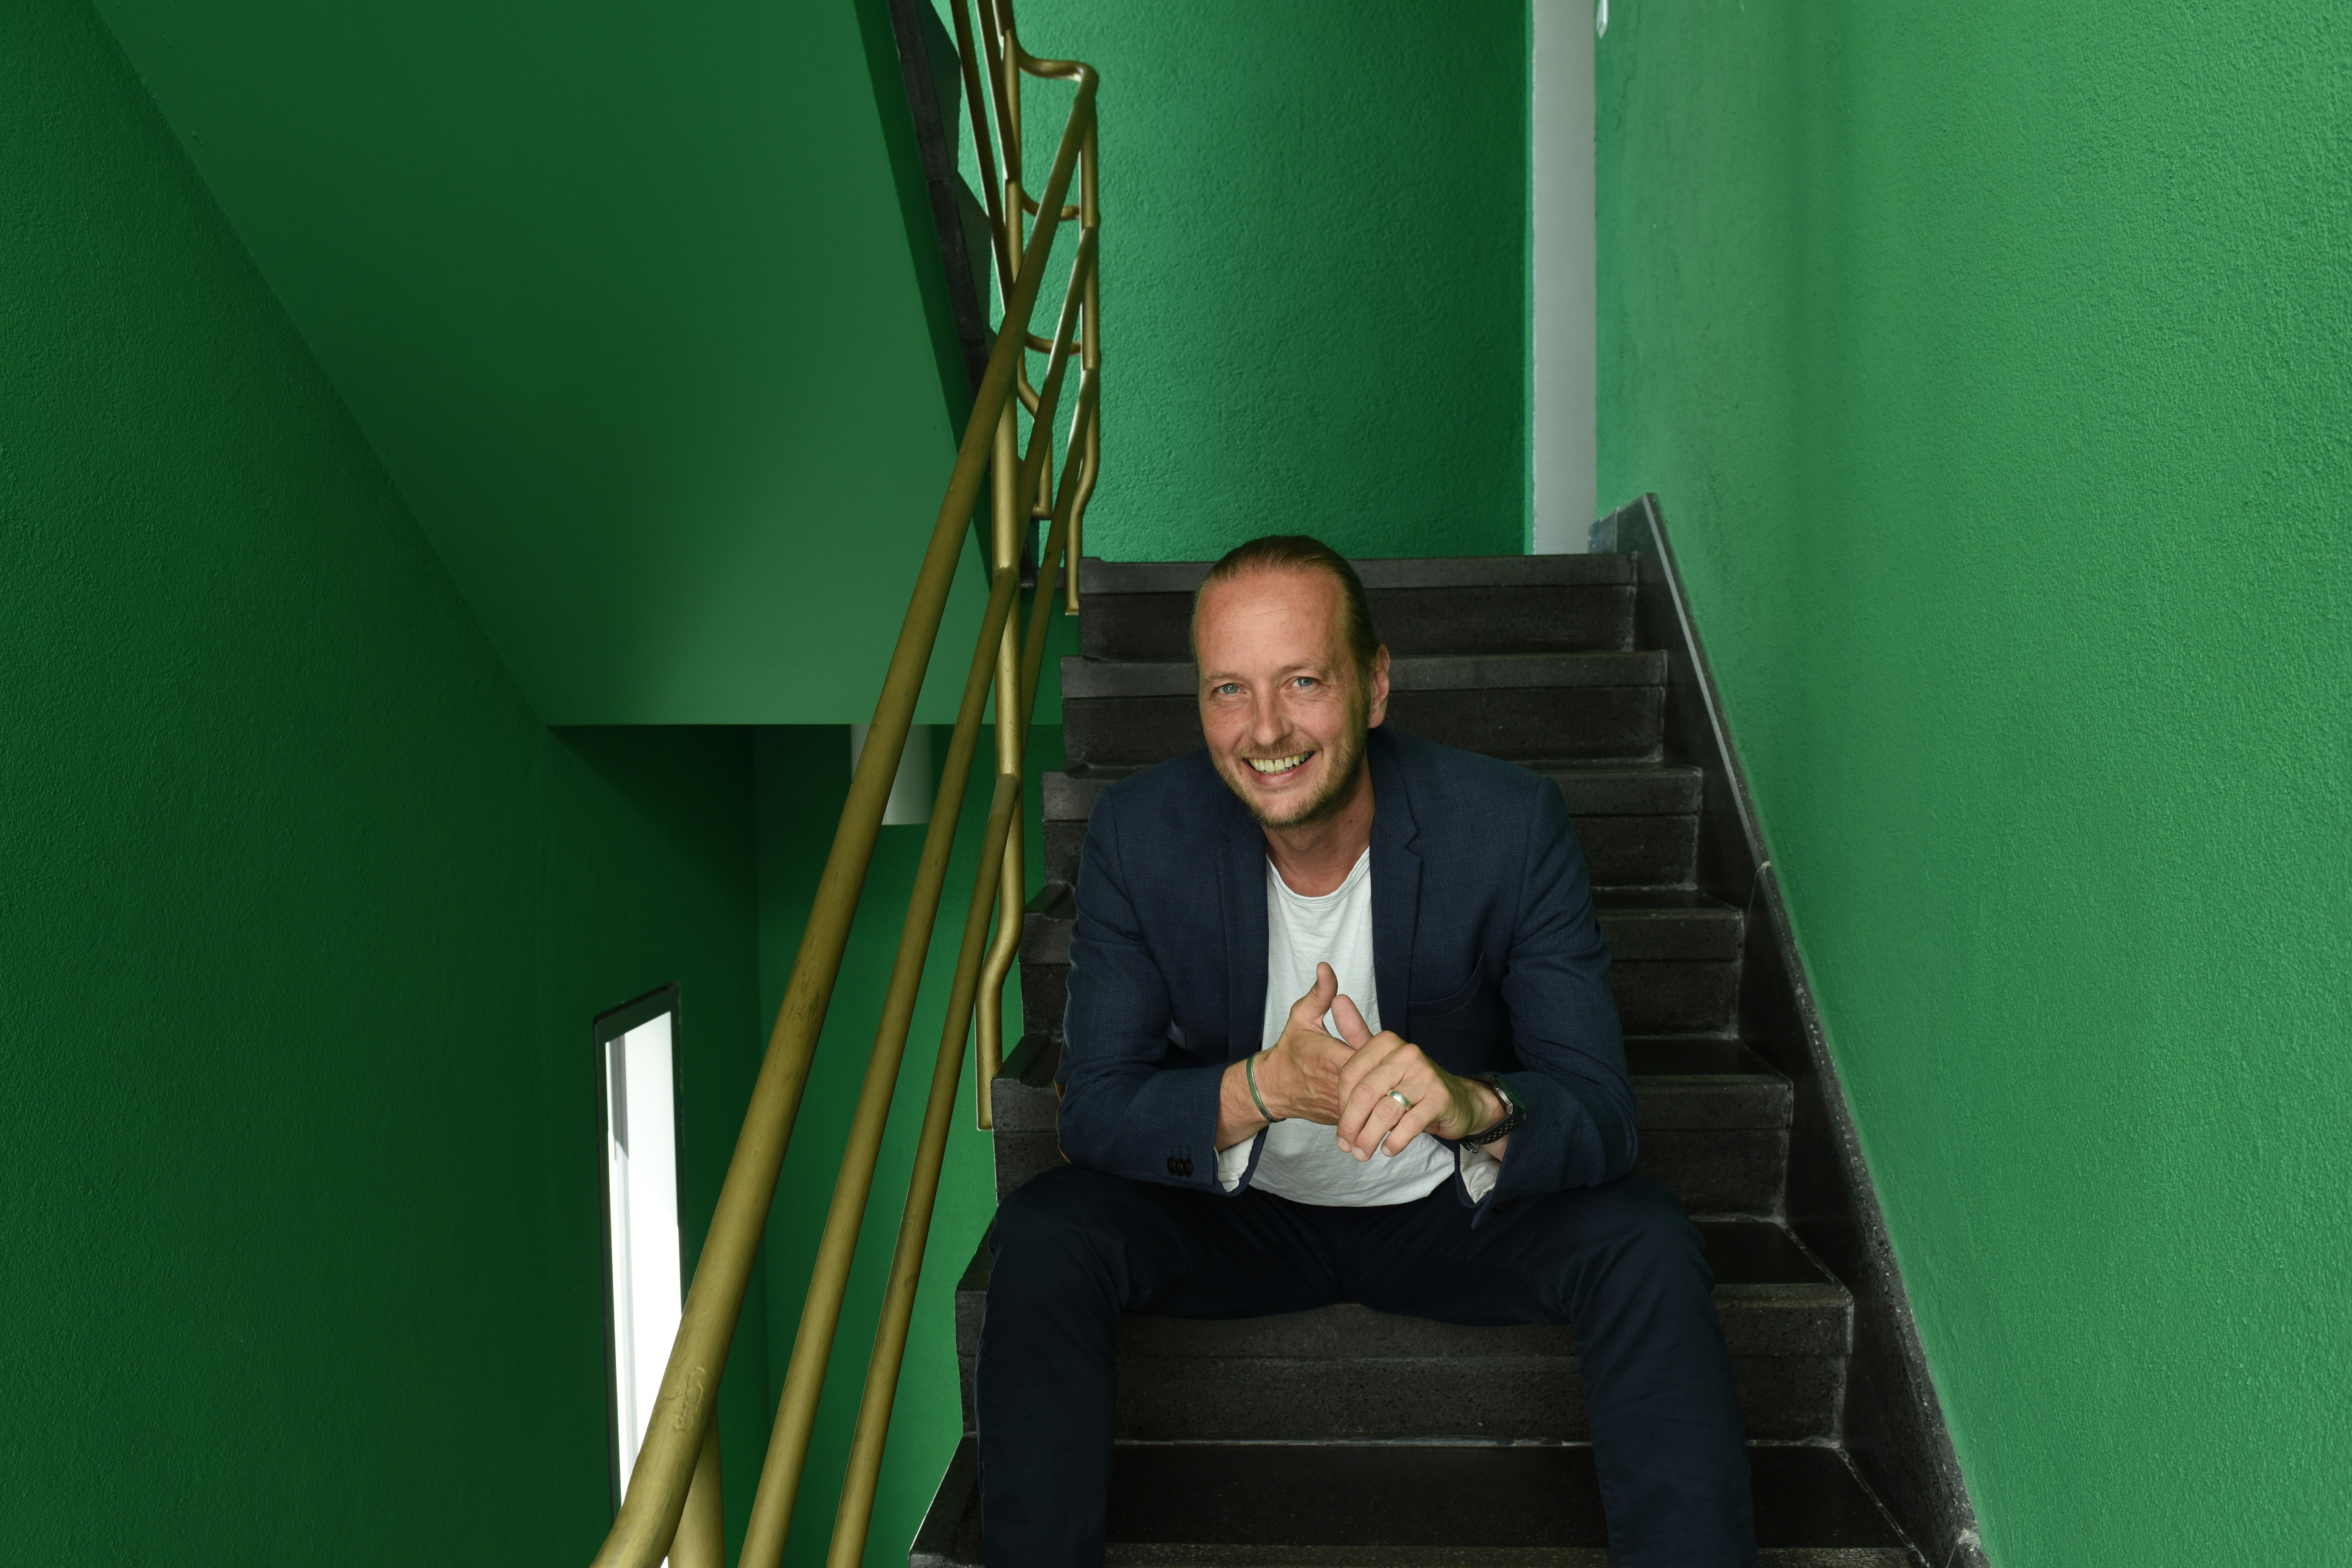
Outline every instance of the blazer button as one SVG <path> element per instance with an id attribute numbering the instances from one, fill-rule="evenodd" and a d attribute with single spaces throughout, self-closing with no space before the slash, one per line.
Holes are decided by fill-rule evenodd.
<path id="1" fill-rule="evenodd" d="M 1171 1157 L 1167 1160 L 1167 1168 L 1171 1174 L 1181 1179 L 1191 1177 L 1193 1168 L 1192 1162 L 1188 1158 Z"/>

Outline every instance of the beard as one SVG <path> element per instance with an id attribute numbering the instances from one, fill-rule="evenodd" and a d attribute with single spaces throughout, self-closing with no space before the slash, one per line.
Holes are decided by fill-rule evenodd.
<path id="1" fill-rule="evenodd" d="M 1267 812 L 1244 784 L 1228 776 L 1226 783 L 1262 826 L 1278 828 L 1307 827 L 1329 819 L 1345 806 L 1366 766 L 1369 706 L 1368 695 L 1360 693 L 1349 702 L 1349 722 L 1328 754 L 1325 784 L 1297 805 L 1286 807 L 1279 816 Z M 1244 769 L 1249 766 L 1245 761 L 1237 764 Z M 1221 766 L 1232 759 L 1220 759 Z"/>

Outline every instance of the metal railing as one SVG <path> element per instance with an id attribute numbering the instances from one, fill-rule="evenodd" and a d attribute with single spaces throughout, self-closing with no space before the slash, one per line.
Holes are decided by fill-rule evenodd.
<path id="1" fill-rule="evenodd" d="M 1024 896 L 1020 823 L 1024 754 L 1055 588 L 1073 614 L 1082 518 L 1100 469 L 1096 72 L 1079 62 L 1034 58 L 1021 48 L 1009 0 L 954 0 L 954 19 L 1003 303 L 999 331 L 964 433 L 694 1278 L 646 1435 L 597 1568 L 724 1568 L 715 1397 L 883 816 L 983 478 L 991 484 L 990 589 L 873 1047 L 811 1279 L 740 1560 L 741 1568 L 777 1568 L 784 1549 L 824 1380 L 943 889 L 959 814 L 992 685 L 996 702 L 994 790 L 832 1539 L 830 1568 L 852 1568 L 861 1561 L 966 1047 L 977 1016 L 980 1125 L 988 1126 L 989 1085 L 1002 1065 L 1002 989 L 1017 950 Z M 1031 200 L 1022 181 L 1021 89 L 1024 77 L 1068 80 L 1076 92 L 1041 197 Z M 1052 337 L 1029 331 L 1057 232 L 1073 220 L 1080 232 Z M 1018 608 L 1023 532 L 1050 519 L 1025 630 Z M 1080 367 L 1058 482 L 1054 472 L 1055 425 L 1072 360 Z M 1046 356 L 1033 383 L 1030 353 Z"/>

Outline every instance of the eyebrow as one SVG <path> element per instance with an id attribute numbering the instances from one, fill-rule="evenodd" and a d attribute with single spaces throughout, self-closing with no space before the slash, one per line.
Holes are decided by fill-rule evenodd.
<path id="1" fill-rule="evenodd" d="M 1274 673 L 1274 678 L 1278 679 L 1299 674 L 1322 674 L 1331 668 L 1310 660 L 1282 667 Z M 1237 672 L 1202 670 L 1200 677 L 1203 684 L 1213 685 L 1246 679 Z"/>

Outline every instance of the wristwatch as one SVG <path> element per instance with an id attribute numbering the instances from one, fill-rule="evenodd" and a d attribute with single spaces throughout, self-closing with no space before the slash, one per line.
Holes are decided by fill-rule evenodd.
<path id="1" fill-rule="evenodd" d="M 1470 1076 L 1494 1089 L 1505 1107 L 1505 1112 L 1501 1119 L 1483 1131 L 1464 1137 L 1456 1142 L 1465 1146 L 1482 1147 L 1503 1140 L 1525 1123 L 1527 1117 L 1526 1106 L 1497 1074 L 1478 1074 Z"/>

